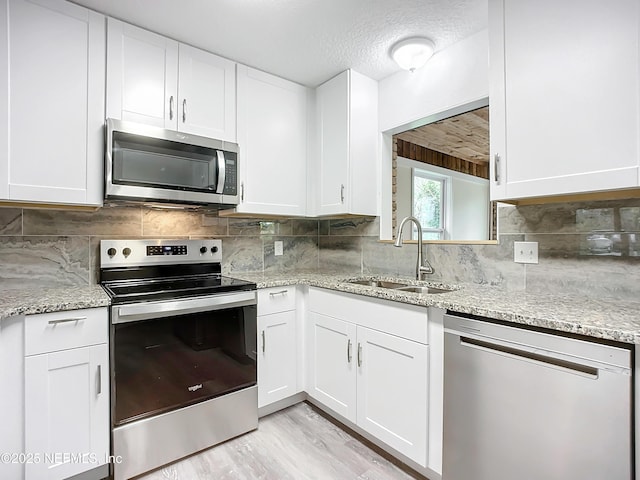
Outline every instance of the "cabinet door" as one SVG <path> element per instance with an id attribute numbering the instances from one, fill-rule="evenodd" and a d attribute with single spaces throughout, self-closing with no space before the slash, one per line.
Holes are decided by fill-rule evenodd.
<path id="1" fill-rule="evenodd" d="M 178 130 L 194 134 L 232 142 L 236 142 L 236 100 L 235 63 L 231 61 L 212 54 L 180 43 L 179 50 L 179 81 Z"/>
<path id="2" fill-rule="evenodd" d="M 41 463 L 26 463 L 25 468 L 26 479 L 62 479 L 98 467 L 106 462 L 109 451 L 109 394 L 108 349 L 106 344 L 25 357 L 25 453 L 39 455 Z"/>
<path id="3" fill-rule="evenodd" d="M 241 148 L 241 202 L 236 211 L 247 213 L 285 215 L 306 215 L 307 107 L 308 88 L 238 64 L 238 142 Z"/>
<path id="4" fill-rule="evenodd" d="M 494 128 L 503 129 L 505 134 L 502 145 L 492 145 L 492 153 L 503 157 L 499 178 L 506 183 L 504 191 L 494 188 L 493 198 L 518 198 L 624 188 L 638 186 L 640 99 L 638 60 L 640 53 L 639 43 L 640 5 L 636 0 L 614 0 L 606 2 L 561 1 L 491 0 L 491 103 L 499 102 L 491 116 L 492 142 Z"/>
<path id="5" fill-rule="evenodd" d="M 423 466 L 427 465 L 427 422 L 428 400 L 427 394 L 428 346 L 359 326 L 357 333 L 357 360 L 358 364 L 357 387 L 357 424 L 390 446 Z"/>
<path id="6" fill-rule="evenodd" d="M 135 122 L 174 130 L 177 128 L 178 112 L 177 82 L 178 76 L 178 43 L 165 37 L 109 17 L 107 37 L 107 117 L 122 120 Z"/>
<path id="7" fill-rule="evenodd" d="M 356 334 L 356 325 L 313 312 L 309 312 L 308 349 L 308 380 L 307 393 L 312 397 L 350 421 L 356 423 L 356 346 L 355 342 Z"/>
<path id="8" fill-rule="evenodd" d="M 319 173 L 316 179 L 318 191 L 318 215 L 349 213 L 349 206 L 346 202 L 349 179 L 349 71 L 345 71 L 317 88 L 317 119 L 319 156 L 318 167 Z"/>
<path id="9" fill-rule="evenodd" d="M 297 393 L 297 364 L 296 331 L 295 327 L 296 311 L 287 311 L 258 317 L 258 406 L 261 407 L 286 398 Z"/>
<path id="10" fill-rule="evenodd" d="M 0 61 L 3 72 L 0 76 L 1 105 L 0 137 L 0 192 L 3 198 L 20 201 L 98 205 L 102 204 L 102 163 L 104 111 L 104 84 L 105 20 L 103 16 L 73 4 L 59 0 L 3 0 L 0 4 L 0 19 L 4 33 L 0 38 Z"/>
<path id="11" fill-rule="evenodd" d="M 318 215 L 339 214 L 378 215 L 379 128 L 378 123 L 378 83 L 355 71 L 347 70 L 317 88 L 316 94 L 317 136 L 319 156 L 316 168 L 316 209 Z"/>
<path id="12" fill-rule="evenodd" d="M 378 91 L 378 83 L 371 79 L 355 71 L 349 71 L 350 75 L 349 124 L 349 182 L 345 191 L 350 214 L 378 216 L 378 211 L 379 168 L 378 161 L 379 152 Z"/>

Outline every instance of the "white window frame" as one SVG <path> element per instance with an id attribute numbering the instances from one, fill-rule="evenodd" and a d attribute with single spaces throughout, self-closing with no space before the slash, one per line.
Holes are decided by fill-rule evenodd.
<path id="1" fill-rule="evenodd" d="M 441 174 L 428 170 L 416 168 L 411 168 L 411 212 L 414 217 L 415 215 L 414 207 L 415 203 L 415 177 L 442 182 L 442 194 L 441 203 L 440 222 L 441 226 L 437 229 L 422 227 L 423 239 L 425 234 L 436 233 L 439 235 L 439 240 L 446 240 L 450 239 L 450 232 L 451 218 L 448 216 L 451 211 L 451 176 Z M 414 226 L 411 230 L 411 239 L 417 240 L 417 231 Z"/>

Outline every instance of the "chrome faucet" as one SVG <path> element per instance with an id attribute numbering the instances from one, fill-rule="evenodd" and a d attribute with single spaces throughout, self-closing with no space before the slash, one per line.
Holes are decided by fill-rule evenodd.
<path id="1" fill-rule="evenodd" d="M 397 231 L 395 245 L 397 247 L 402 247 L 402 240 L 403 228 L 406 222 L 412 221 L 416 224 L 418 233 L 418 252 L 416 268 L 416 280 L 422 280 L 422 275 L 427 274 L 433 274 L 434 270 L 426 258 L 423 264 L 423 259 L 422 252 L 423 248 L 422 231 L 421 225 L 417 218 L 410 216 L 403 219 L 400 224 Z"/>

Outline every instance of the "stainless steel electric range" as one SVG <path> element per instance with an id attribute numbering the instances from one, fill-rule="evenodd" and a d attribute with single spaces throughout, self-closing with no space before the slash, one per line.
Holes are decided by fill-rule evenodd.
<path id="1" fill-rule="evenodd" d="M 111 298 L 110 319 L 111 412 L 112 430 L 113 477 L 117 480 L 129 478 L 257 428 L 256 309 L 256 284 L 221 275 L 222 240 L 104 240 L 100 242 L 101 283 Z"/>

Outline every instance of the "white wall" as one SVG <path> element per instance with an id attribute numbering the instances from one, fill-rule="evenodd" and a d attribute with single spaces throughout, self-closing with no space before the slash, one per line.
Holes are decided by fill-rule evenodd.
<path id="1" fill-rule="evenodd" d="M 456 176 L 452 176 L 452 219 L 450 236 L 452 240 L 489 240 L 489 216 L 490 212 L 489 197 L 489 183 L 487 179 L 482 182 L 478 182 Z"/>
<path id="2" fill-rule="evenodd" d="M 379 82 L 379 127 L 382 134 L 380 162 L 381 182 L 380 210 L 381 239 L 388 239 L 392 238 L 391 211 L 391 162 L 392 148 L 391 135 L 415 127 L 486 105 L 489 93 L 488 43 L 488 31 L 484 30 L 436 53 L 424 67 L 413 73 L 401 71 Z"/>
<path id="3" fill-rule="evenodd" d="M 402 71 L 384 79 L 379 82 L 379 121 L 380 131 L 386 132 L 438 113 L 488 97 L 489 93 L 488 32 L 484 30 L 435 54 L 424 67 L 414 72 Z"/>

